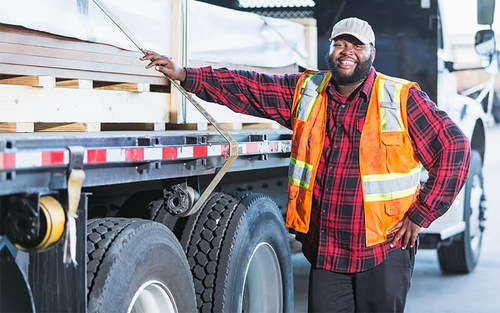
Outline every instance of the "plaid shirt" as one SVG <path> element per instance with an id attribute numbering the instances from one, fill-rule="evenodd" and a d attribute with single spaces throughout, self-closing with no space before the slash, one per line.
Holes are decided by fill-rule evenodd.
<path id="1" fill-rule="evenodd" d="M 365 271 L 381 263 L 391 249 L 389 245 L 392 236 L 384 243 L 369 247 L 365 246 L 365 232 L 362 187 L 359 169 L 359 144 L 368 102 L 376 73 L 373 67 L 367 79 L 345 102 L 336 94 L 334 85 L 330 83 L 327 87 L 329 101 L 325 144 L 315 182 L 310 228 L 307 234 L 299 234 L 305 256 L 314 267 L 336 272 L 351 273 Z M 428 227 L 430 223 L 447 211 L 467 179 L 470 155 L 470 146 L 466 137 L 454 122 L 430 100 L 426 94 L 415 88 L 411 88 L 407 105 L 409 131 L 415 152 L 425 168 L 429 171 L 429 179 L 422 187 L 416 201 L 409 209 L 407 214 L 414 222 L 423 227 Z M 296 83 L 301 74 L 269 75 L 248 71 L 205 68 L 200 69 L 186 68 L 187 78 L 183 84 L 185 88 L 205 100 L 222 104 L 237 112 L 271 119 L 291 129 L 291 107 Z"/>

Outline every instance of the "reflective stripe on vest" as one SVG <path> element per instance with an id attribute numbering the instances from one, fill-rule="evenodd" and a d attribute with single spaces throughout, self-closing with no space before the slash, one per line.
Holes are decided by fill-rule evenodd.
<path id="1" fill-rule="evenodd" d="M 420 179 L 421 165 L 418 166 L 406 174 L 396 173 L 385 174 L 363 175 L 364 198 L 365 202 L 384 201 L 397 199 L 409 196 L 414 194 L 419 186 Z"/>
<path id="2" fill-rule="evenodd" d="M 312 174 L 312 169 L 313 169 L 312 165 L 302 161 L 297 160 L 291 157 L 290 159 L 290 163 L 288 177 L 291 184 L 299 186 L 308 190 Z"/>
<path id="3" fill-rule="evenodd" d="M 305 78 L 303 82 L 298 105 L 296 112 L 296 117 L 301 120 L 307 122 L 313 109 L 320 92 L 328 81 L 330 77 L 326 72 L 312 72 Z M 311 181 L 313 166 L 306 162 L 291 157 L 288 175 L 289 182 L 294 185 L 299 186 L 305 189 L 309 188 Z"/>
<path id="4" fill-rule="evenodd" d="M 328 79 L 325 79 L 327 76 L 325 72 L 320 72 L 316 73 L 310 73 L 305 79 L 303 83 L 299 100 L 298 108 L 296 114 L 297 118 L 303 121 L 308 121 L 311 112 L 318 97 L 319 93 L 323 88 L 326 83 L 327 83 Z"/>
<path id="5" fill-rule="evenodd" d="M 382 132 L 391 131 L 404 131 L 404 125 L 402 119 L 400 108 L 400 92 L 402 88 L 404 83 L 408 82 L 404 80 L 398 80 L 401 82 L 388 81 L 384 79 L 380 79 L 378 82 L 379 86 L 379 90 L 384 90 L 378 94 L 378 98 L 380 105 L 381 129 Z"/>
<path id="6" fill-rule="evenodd" d="M 420 174 L 422 165 L 418 163 L 418 167 L 413 168 L 407 173 L 394 173 L 367 175 L 362 175 L 365 202 L 385 201 L 398 199 L 414 195 L 420 183 Z M 404 132 L 405 128 L 401 111 L 401 90 L 408 81 L 401 79 L 390 78 L 392 80 L 382 79 L 378 79 L 379 89 L 378 99 L 380 106 L 380 126 L 382 132 Z"/>

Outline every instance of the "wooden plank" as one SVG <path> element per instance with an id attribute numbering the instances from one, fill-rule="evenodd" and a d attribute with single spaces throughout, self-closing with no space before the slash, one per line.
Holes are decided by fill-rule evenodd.
<path id="1" fill-rule="evenodd" d="M 37 86 L 39 82 L 38 76 L 10 76 L 4 75 L 0 80 L 0 84 L 11 85 L 36 86 Z"/>
<path id="2" fill-rule="evenodd" d="M 170 95 L 165 93 L 116 91 L 112 90 L 95 90 L 64 88 L 43 88 L 8 85 L 0 85 L 0 122 L 30 122 L 63 123 L 83 122 L 114 123 L 120 122 L 127 123 L 168 123 Z"/>
<path id="3" fill-rule="evenodd" d="M 5 132 L 25 132 L 29 133 L 36 132 L 88 132 L 111 131 L 161 131 L 166 129 L 166 123 L 99 123 L 91 122 L 87 123 L 79 122 L 77 123 L 0 123 L 0 133 Z"/>
<path id="4" fill-rule="evenodd" d="M 0 77 L 0 84 L 45 87 L 60 87 L 71 88 L 88 89 L 111 90 L 136 91 L 137 92 L 146 92 L 150 90 L 150 85 L 143 83 L 123 83 L 103 81 L 96 81 L 77 79 L 58 79 L 51 76 L 8 76 L 4 75 Z"/>
<path id="5" fill-rule="evenodd" d="M 137 82 L 157 84 L 165 84 L 169 83 L 161 74 L 153 70 L 146 70 L 143 63 L 138 59 L 142 54 L 138 51 L 129 51 L 103 44 L 86 42 L 64 37 L 47 34 L 18 27 L 0 25 L 0 74 L 41 76 L 49 74 L 53 76 L 64 78 L 77 78 L 113 81 L 120 82 Z"/>
<path id="6" fill-rule="evenodd" d="M 129 72 L 132 67 L 135 72 L 140 71 L 145 71 L 143 63 L 139 59 L 142 53 L 138 52 L 125 56 L 123 54 L 123 50 L 117 49 L 111 54 L 109 53 L 90 52 L 64 49 L 58 46 L 65 40 L 54 41 L 54 46 L 50 47 L 39 46 L 35 43 L 31 45 L 26 44 L 1 42 L 0 51 L 6 55 L 19 56 L 38 56 L 46 65 L 57 64 L 62 60 L 70 60 L 75 66 L 80 62 L 86 62 L 99 64 L 98 68 L 104 69 L 110 66 L 123 66 L 122 70 L 117 72 Z M 160 76 L 162 75 L 154 71 L 149 71 L 149 75 L 154 76 Z M 2 58 L 2 62 L 16 64 L 9 60 Z M 40 38 L 37 37 L 33 39 L 40 41 Z M 103 45 L 96 44 L 98 47 Z M 89 43 L 87 45 L 93 45 Z"/>
<path id="7" fill-rule="evenodd" d="M 187 66 L 187 39 L 185 35 L 187 32 L 187 0 L 174 0 L 172 3 L 172 22 L 171 26 L 172 32 L 171 36 L 172 40 L 171 45 L 172 49 L 171 56 L 174 62 L 180 66 Z M 171 91 L 171 103 L 170 120 L 174 123 L 185 123 L 184 114 L 183 114 L 187 101 L 184 97 L 174 86 Z"/>
<path id="8" fill-rule="evenodd" d="M 100 131 L 100 123 L 34 123 L 34 131 L 37 132 L 93 132 Z"/>
<path id="9" fill-rule="evenodd" d="M 159 131 L 164 130 L 166 129 L 165 124 L 166 123 L 105 123 L 101 124 L 101 130 L 104 131 L 121 131 L 125 130 L 132 131 Z"/>
<path id="10" fill-rule="evenodd" d="M 136 75 L 149 76 L 155 72 L 154 70 L 149 71 L 142 66 L 135 66 L 131 63 L 123 64 L 105 64 L 82 60 L 76 61 L 70 59 L 46 57 L 42 56 L 34 55 L 13 54 L 0 52 L 0 62 L 4 64 L 22 65 L 27 66 L 40 67 L 44 67 L 48 69 L 54 68 L 65 69 L 75 71 L 85 71 L 94 73 L 95 79 L 99 79 L 99 73 L 103 72 L 108 73 L 113 73 L 116 75 L 124 75 L 130 77 L 135 77 Z M 124 81 L 135 81 L 129 78 Z M 139 60 L 137 60 L 137 63 L 143 65 Z M 5 74 L 9 73 L 1 72 Z"/>
<path id="11" fill-rule="evenodd" d="M 78 62 L 81 61 L 85 61 L 106 64 L 129 64 L 134 65 L 135 63 L 137 67 L 144 67 L 139 65 L 143 63 L 139 59 L 142 53 L 138 52 L 128 56 L 124 56 L 118 48 L 113 54 L 107 53 L 91 52 L 63 49 L 58 46 L 60 44 L 56 41 L 54 41 L 55 45 L 51 47 L 16 43 L 8 43 L 2 42 L 2 45 L 0 49 L 3 53 L 16 55 L 36 55 L 47 58 L 57 60 L 61 58 Z"/>
<path id="12" fill-rule="evenodd" d="M 109 54 L 113 55 L 118 54 L 131 57 L 137 55 L 137 51 L 124 50 L 113 46 L 104 44 L 87 42 L 73 38 L 60 36 L 28 29 L 27 28 L 3 24 L 0 24 L 0 42 L 7 43 L 24 44 L 36 47 L 56 47 L 67 50 L 78 52 L 84 52 L 88 53 L 92 52 L 102 54 Z"/>
<path id="13" fill-rule="evenodd" d="M 166 129 L 171 130 L 208 130 L 208 123 L 204 123 L 202 122 L 201 123 L 197 123 L 177 124 L 167 124 Z"/>
<path id="14" fill-rule="evenodd" d="M 74 79 L 56 79 L 56 87 L 70 88 L 85 89 L 92 89 L 93 87 L 93 82 L 92 80 Z"/>
<path id="15" fill-rule="evenodd" d="M 55 77 L 51 76 L 4 76 L 0 78 L 0 84 L 9 85 L 18 85 L 38 87 L 54 87 L 56 83 L 55 81 Z"/>
<path id="16" fill-rule="evenodd" d="M 128 91 L 145 92 L 149 91 L 149 84 L 139 83 L 118 83 L 110 82 L 94 81 L 94 89 L 107 90 L 123 90 Z"/>
<path id="17" fill-rule="evenodd" d="M 19 64 L 2 64 L 0 58 L 0 73 L 5 73 L 11 75 L 19 75 L 28 76 L 45 75 L 48 73 L 55 77 L 69 79 L 85 79 L 92 80 L 96 79 L 113 82 L 124 82 L 122 83 L 130 82 L 145 83 L 157 85 L 168 85 L 168 80 L 164 77 L 157 77 L 138 75 L 119 74 L 103 72 L 96 73 L 83 70 L 52 68 L 33 66 L 27 66 Z"/>
<path id="18" fill-rule="evenodd" d="M 34 131 L 34 123 L 27 123 L 25 122 L 21 123 L 17 123 L 11 122 L 13 123 L 0 123 L 0 132 L 25 132 L 30 133 Z"/>

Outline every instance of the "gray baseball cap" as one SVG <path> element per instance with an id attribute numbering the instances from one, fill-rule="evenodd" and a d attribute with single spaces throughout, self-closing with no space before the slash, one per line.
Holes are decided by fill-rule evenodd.
<path id="1" fill-rule="evenodd" d="M 371 26 L 365 21 L 354 17 L 350 17 L 342 20 L 335 24 L 332 30 L 331 36 L 329 40 L 331 41 L 338 36 L 346 34 L 351 35 L 355 37 L 365 44 L 371 44 L 375 47 L 375 36 Z"/>

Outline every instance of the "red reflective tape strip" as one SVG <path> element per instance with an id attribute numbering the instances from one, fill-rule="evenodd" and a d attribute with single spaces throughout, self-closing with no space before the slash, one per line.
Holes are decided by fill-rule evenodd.
<path id="1" fill-rule="evenodd" d="M 255 143 L 256 144 L 246 144 L 246 153 L 258 153 L 259 149 L 259 144 Z"/>
<path id="2" fill-rule="evenodd" d="M 206 146 L 194 146 L 193 149 L 193 156 L 196 157 L 201 157 L 208 156 L 208 147 Z"/>
<path id="3" fill-rule="evenodd" d="M 163 150 L 162 155 L 163 159 L 177 159 L 178 155 L 177 151 L 177 147 L 164 147 Z"/>
<path id="4" fill-rule="evenodd" d="M 144 149 L 142 148 L 129 148 L 125 149 L 125 160 L 128 161 L 143 161 L 144 159 Z"/>
<path id="5" fill-rule="evenodd" d="M 16 157 L 15 153 L 6 153 L 4 154 L 3 155 L 3 169 L 15 169 L 16 167 Z"/>
<path id="6" fill-rule="evenodd" d="M 87 150 L 87 162 L 90 163 L 103 163 L 107 161 L 106 152 L 106 150 L 104 149 L 99 149 L 97 150 Z"/>
<path id="7" fill-rule="evenodd" d="M 44 151 L 46 152 L 42 152 L 42 166 L 57 165 L 64 164 L 64 151 Z"/>

